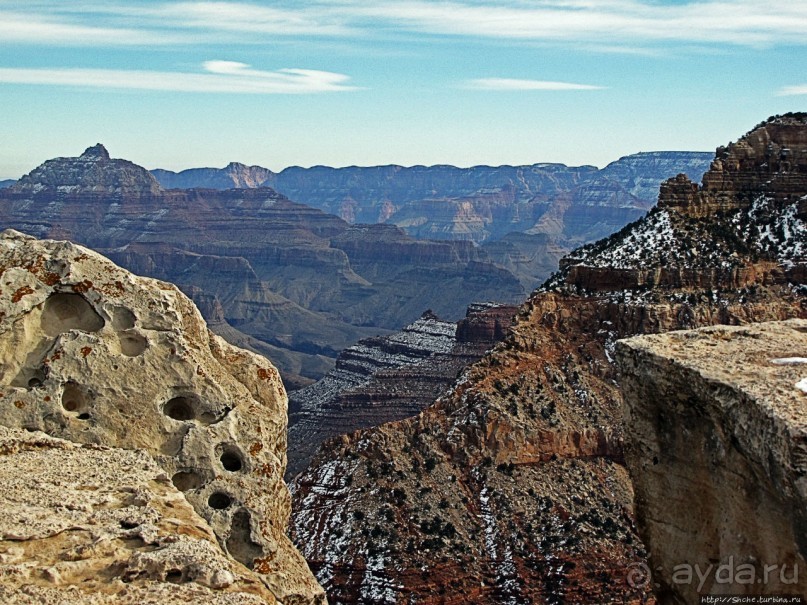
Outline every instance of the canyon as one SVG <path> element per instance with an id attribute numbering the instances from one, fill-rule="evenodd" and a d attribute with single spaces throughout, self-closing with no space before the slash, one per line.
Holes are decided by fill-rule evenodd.
<path id="1" fill-rule="evenodd" d="M 333 603 L 541 603 L 594 602 L 653 603 L 653 582 L 635 572 L 649 568 L 644 525 L 636 525 L 635 490 L 626 464 L 624 402 L 614 362 L 616 342 L 622 338 L 718 324 L 733 325 L 807 317 L 803 279 L 807 258 L 807 121 L 799 114 L 771 118 L 729 146 L 718 149 L 700 187 L 682 174 L 663 183 L 657 204 L 646 216 L 605 239 L 576 250 L 561 261 L 561 268 L 520 307 L 508 336 L 461 375 L 452 388 L 416 416 L 327 440 L 306 470 L 293 480 L 292 536 Z M 664 493 L 653 494 L 654 507 L 663 506 Z M 650 548 L 664 547 L 661 540 L 649 540 Z"/>
<path id="2" fill-rule="evenodd" d="M 214 330 L 234 344 L 271 357 L 277 365 L 289 390 L 308 386 L 333 368 L 338 352 L 364 338 L 383 335 L 415 321 L 427 308 L 450 321 L 460 320 L 469 304 L 479 302 L 518 303 L 556 268 L 558 259 L 573 247 L 609 233 L 642 214 L 653 203 L 648 194 L 667 174 L 683 171 L 698 179 L 707 164 L 703 153 L 659 152 L 630 155 L 602 169 L 546 164 L 522 167 L 402 167 L 288 169 L 280 173 L 234 163 L 223 169 L 195 169 L 176 174 L 158 170 L 153 174 L 127 160 L 113 159 L 100 143 L 78 157 L 53 159 L 0 190 L 0 220 L 4 225 L 38 237 L 70 239 L 94 248 L 131 271 L 176 283 L 195 301 Z M 384 222 L 389 217 L 375 207 L 388 202 L 397 208 L 397 219 Z M 348 197 L 365 210 L 346 212 Z"/>
<path id="3" fill-rule="evenodd" d="M 288 479 L 305 469 L 322 442 L 329 438 L 413 416 L 426 407 L 451 386 L 463 369 L 480 358 L 507 334 L 518 307 L 495 304 L 477 304 L 469 307 L 465 318 L 456 323 L 442 320 L 428 310 L 415 322 L 390 335 L 365 339 L 341 352 L 337 358 L 336 367 L 317 383 L 291 393 L 289 400 L 289 450 Z"/>
<path id="4" fill-rule="evenodd" d="M 32 517 L 22 510 L 0 524 L 0 594 L 11 602 L 52 598 L 59 590 L 90 602 L 131 602 L 157 595 L 214 602 L 353 603 L 687 603 L 694 594 L 668 573 L 687 553 L 694 561 L 742 557 L 801 564 L 801 357 L 795 357 L 807 314 L 807 117 L 773 116 L 711 157 L 700 185 L 683 172 L 661 183 L 657 203 L 639 203 L 656 178 L 635 176 L 649 166 L 667 166 L 664 153 L 630 155 L 602 170 L 545 165 L 483 170 L 439 167 L 453 184 L 438 201 L 432 193 L 392 209 L 385 184 L 360 199 L 377 218 L 361 225 L 325 177 L 356 181 L 411 170 L 428 188 L 436 177 L 428 168 L 311 169 L 324 196 L 340 204 L 341 219 L 264 187 L 277 174 L 235 164 L 203 174 L 208 189 L 166 189 L 150 172 L 95 145 L 78 157 L 51 160 L 0 192 L 0 219 L 19 228 L 0 236 L 0 473 L 33 503 L 26 471 L 49 497 Z M 518 307 L 529 283 L 557 257 L 560 267 Z M 138 278 L 94 252 L 62 239 L 87 240 L 122 266 L 160 279 Z M 695 520 L 669 494 L 671 480 L 682 498 L 702 496 Z M 291 395 L 288 439 L 285 390 L 277 369 L 254 351 L 279 358 Z M 533 185 L 490 187 L 486 179 L 496 171 Z M 117 477 L 87 475 L 86 461 L 121 469 Z M 743 366 L 765 381 L 731 379 Z M 112 582 L 105 589 L 92 582 L 99 570 Z M 524 231 L 495 231 L 500 218 Z M 762 511 L 769 525 L 745 522 Z M 521 224 L 514 208 L 535 214 Z M 62 465 L 65 482 L 48 471 Z"/>
<path id="5" fill-rule="evenodd" d="M 671 175 L 683 173 L 696 180 L 707 170 L 713 154 L 698 152 L 647 152 L 626 156 L 600 169 L 590 166 L 573 167 L 547 163 L 524 166 L 476 166 L 466 169 L 447 165 L 402 167 L 392 166 L 334 168 L 322 166 L 309 168 L 291 167 L 276 173 L 261 167 L 232 163 L 222 169 L 206 168 L 190 169 L 177 173 L 159 169 L 151 171 L 163 186 L 173 188 L 210 187 L 220 189 L 267 186 L 291 198 L 353 223 L 395 225 L 417 239 L 468 240 L 480 244 L 490 259 L 519 277 L 528 293 L 555 270 L 561 255 L 580 245 L 604 237 L 645 213 L 655 203 L 659 184 Z"/>
<path id="6" fill-rule="evenodd" d="M 418 241 L 391 225 L 353 226 L 336 217 L 291 201 L 271 189 L 191 190 L 164 190 L 148 171 L 125 160 L 112 159 L 102 145 L 96 145 L 77 158 L 60 158 L 48 161 L 0 193 L 0 218 L 4 225 L 41 238 L 71 239 L 96 249 L 131 271 L 176 283 L 197 302 L 214 329 L 230 341 L 275 359 L 289 387 L 301 387 L 326 373 L 332 366 L 337 352 L 363 338 L 382 334 L 415 320 L 427 307 L 445 317 L 461 317 L 468 305 L 477 300 L 515 301 L 524 297 L 524 289 L 515 276 L 493 262 L 471 242 Z"/>

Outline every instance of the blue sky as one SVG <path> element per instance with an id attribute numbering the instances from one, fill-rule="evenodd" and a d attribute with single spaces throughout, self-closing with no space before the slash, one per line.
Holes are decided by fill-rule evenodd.
<path id="1" fill-rule="evenodd" d="M 103 142 L 114 157 L 124 157 L 150 168 L 180 169 L 239 161 L 279 170 L 290 165 L 456 164 L 461 166 L 554 162 L 603 165 L 625 154 L 654 150 L 711 150 L 734 139 L 771 114 L 807 110 L 807 0 L 456 0 L 219 2 L 134 0 L 0 1 L 0 178 L 17 178 L 50 157 L 77 155 L 92 143 Z"/>

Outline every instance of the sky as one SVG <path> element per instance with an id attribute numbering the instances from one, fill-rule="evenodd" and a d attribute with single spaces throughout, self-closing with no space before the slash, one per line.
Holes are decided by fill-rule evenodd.
<path id="1" fill-rule="evenodd" d="M 278 170 L 291 165 L 493 165 L 553 162 L 601 166 L 630 153 L 661 150 L 711 151 L 736 139 L 772 114 L 807 110 L 807 0 L 342 0 L 253 2 L 132 0 L 0 1 L 0 178 L 18 178 L 51 157 L 79 155 L 86 147 L 102 142 L 112 154 L 151 168 L 221 167 L 232 161 Z"/>

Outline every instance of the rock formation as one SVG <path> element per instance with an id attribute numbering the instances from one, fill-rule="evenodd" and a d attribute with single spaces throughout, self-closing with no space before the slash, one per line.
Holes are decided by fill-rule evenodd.
<path id="1" fill-rule="evenodd" d="M 452 385 L 458 374 L 467 366 L 476 361 L 497 342 L 505 337 L 516 311 L 516 307 L 491 304 L 477 304 L 469 307 L 466 317 L 458 323 L 444 321 L 428 311 L 414 323 L 388 336 L 365 339 L 341 352 L 337 360 L 335 369 L 318 382 L 291 394 L 287 477 L 291 478 L 306 467 L 322 442 L 329 438 L 416 415 Z"/>
<path id="2" fill-rule="evenodd" d="M 165 187 L 213 187 L 223 189 L 246 186 L 268 186 L 295 200 L 340 217 L 351 223 L 393 223 L 408 234 L 420 239 L 467 240 L 483 244 L 490 258 L 516 275 L 529 292 L 554 271 L 561 256 L 577 246 L 605 236 L 636 219 L 655 203 L 660 182 L 672 174 L 684 173 L 697 180 L 708 169 L 712 154 L 693 152 L 649 152 L 623 157 L 600 170 L 592 166 L 570 167 L 560 164 L 459 168 L 451 166 L 393 166 L 333 168 L 319 166 L 311 168 L 290 167 L 278 173 L 234 163 L 222 169 L 192 169 L 177 173 L 161 170 L 152 171 Z"/>
<path id="3" fill-rule="evenodd" d="M 617 344 L 617 355 L 625 401 L 626 457 L 635 488 L 638 524 L 650 551 L 649 568 L 661 604 L 685 604 L 697 602 L 699 594 L 728 595 L 807 595 L 807 500 L 805 444 L 807 440 L 807 358 L 801 357 L 807 349 L 807 320 L 738 327 L 725 326 L 628 339 Z"/>
<path id="4" fill-rule="evenodd" d="M 95 146 L 77 158 L 60 158 L 46 162 L 8 189 L 0 189 L 0 218 L 4 225 L 41 238 L 70 239 L 93 248 L 130 270 L 176 283 L 206 309 L 221 309 L 213 328 L 228 339 L 276 359 L 290 385 L 301 387 L 328 372 L 338 351 L 362 339 L 408 324 L 428 307 L 446 317 L 460 319 L 468 304 L 480 298 L 516 302 L 525 292 L 518 279 L 469 242 L 419 242 L 393 226 L 365 229 L 290 200 L 271 189 L 163 190 L 148 171 L 124 160 L 111 159 L 103 146 Z"/>
<path id="5" fill-rule="evenodd" d="M 717 324 L 735 325 L 807 316 L 804 287 L 797 277 L 804 274 L 806 230 L 798 217 L 807 198 L 807 178 L 789 180 L 790 193 L 783 198 L 773 189 L 759 189 L 749 205 L 737 202 L 735 210 L 694 217 L 671 208 L 662 194 L 660 207 L 612 237 L 577 251 L 566 259 L 560 271 L 521 306 L 510 336 L 461 376 L 451 391 L 415 417 L 328 441 L 308 469 L 294 480 L 292 535 L 330 596 L 337 602 L 500 603 L 650 602 L 652 586 L 635 573 L 646 565 L 644 545 L 634 523 L 633 487 L 624 464 L 622 400 L 613 363 L 615 342 L 623 337 Z M 788 115 L 761 126 L 777 145 L 781 125 L 807 131 L 807 123 Z M 754 225 L 760 237 L 746 237 Z M 767 246 L 772 236 L 779 246 Z"/>
<path id="6" fill-rule="evenodd" d="M 286 397 L 277 371 L 266 359 L 234 347 L 210 332 L 192 302 L 171 284 L 132 275 L 96 253 L 71 243 L 36 239 L 8 229 L 0 239 L 0 426 L 38 431 L 76 443 L 142 450 L 151 456 L 202 518 L 209 524 L 223 550 L 258 575 L 280 602 L 295 604 L 324 602 L 321 590 L 285 534 L 291 499 L 282 478 L 286 461 Z M 157 558 L 152 564 L 144 553 L 143 566 L 160 566 Z M 187 574 L 173 579 L 190 580 Z"/>
<path id="7" fill-rule="evenodd" d="M 3 484 L 0 504 L 0 600 L 7 605 L 30 605 L 34 603 L 69 603 L 73 605 L 159 603 L 163 605 L 181 605 L 189 602 L 223 605 L 264 605 L 278 602 L 259 577 L 224 552 L 207 522 L 197 514 L 163 471 L 145 452 L 78 444 L 49 437 L 43 433 L 0 427 L 0 478 Z"/>
<path id="8" fill-rule="evenodd" d="M 58 158 L 48 161 L 10 186 L 11 192 L 19 194 L 23 193 L 36 194 L 49 189 L 54 189 L 61 194 L 85 193 L 150 197 L 159 194 L 162 188 L 154 177 L 132 162 L 120 159 L 111 159 L 104 145 L 98 144 L 85 150 L 83 154 L 77 158 Z"/>

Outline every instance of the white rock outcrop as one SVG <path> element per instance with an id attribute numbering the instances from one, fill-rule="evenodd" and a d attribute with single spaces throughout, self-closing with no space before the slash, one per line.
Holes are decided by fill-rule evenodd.
<path id="1" fill-rule="evenodd" d="M 739 326 L 720 326 L 619 340 L 616 350 L 625 400 L 626 461 L 634 484 L 639 531 L 650 552 L 650 569 L 659 604 L 697 604 L 700 595 L 807 595 L 807 396 L 798 386 L 807 376 L 807 320 L 796 319 Z"/>
<path id="2" fill-rule="evenodd" d="M 256 572 L 279 600 L 286 604 L 324 603 L 324 593 L 285 534 L 291 499 L 282 478 L 286 463 L 286 396 L 277 371 L 266 359 L 232 346 L 210 332 L 194 304 L 172 284 L 132 275 L 97 253 L 68 242 L 38 240 L 11 230 L 0 233 L 0 425 L 42 432 L 72 442 L 147 451 L 202 518 L 208 522 L 221 546 L 237 561 Z M 208 584 L 227 584 L 226 574 Z"/>

